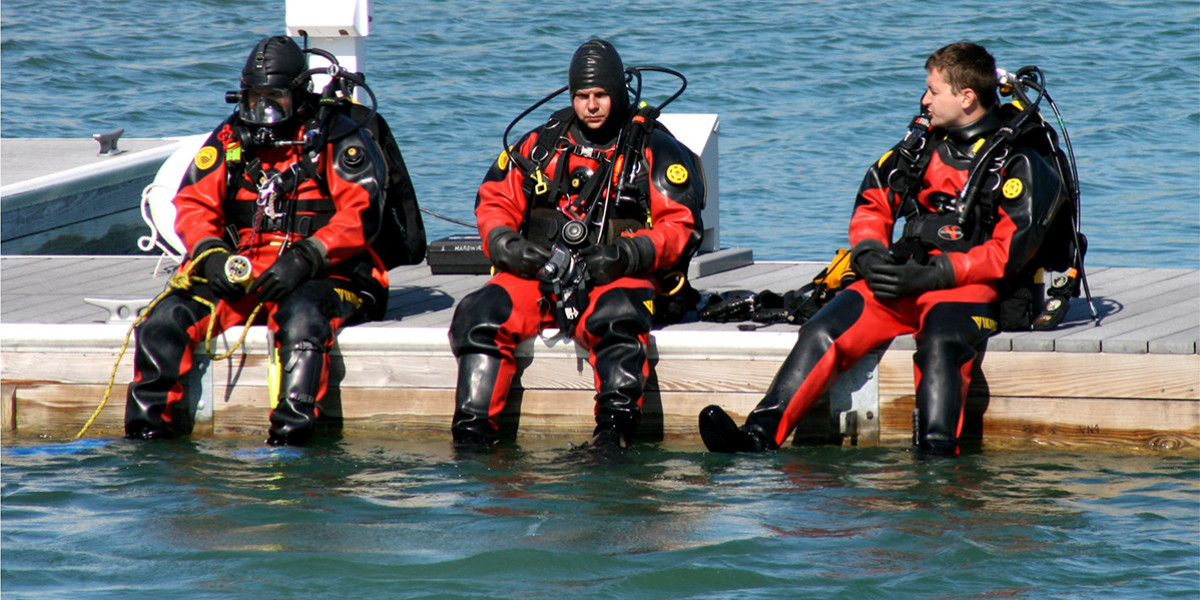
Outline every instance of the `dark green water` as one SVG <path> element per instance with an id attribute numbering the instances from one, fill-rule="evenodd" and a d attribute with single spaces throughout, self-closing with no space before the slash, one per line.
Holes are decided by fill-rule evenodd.
<path id="1" fill-rule="evenodd" d="M 256 437 L 147 444 L 108 439 L 50 443 L 8 438 L 3 449 L 1 590 L 5 598 L 722 598 L 1195 598 L 1200 592 L 1200 464 L 1195 455 L 991 448 L 954 460 L 924 460 L 903 449 L 793 448 L 762 456 L 722 457 L 681 442 L 642 445 L 613 458 L 571 451 L 566 440 L 533 440 L 492 454 L 457 456 L 442 436 L 357 435 L 309 449 L 268 449 Z"/>

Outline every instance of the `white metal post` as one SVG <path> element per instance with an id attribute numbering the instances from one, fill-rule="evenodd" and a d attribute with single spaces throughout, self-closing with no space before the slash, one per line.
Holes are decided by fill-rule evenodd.
<path id="1" fill-rule="evenodd" d="M 369 0 L 286 0 L 286 21 L 287 35 L 294 37 L 307 37 L 309 47 L 322 49 L 334 55 L 342 67 L 351 72 L 364 72 L 363 58 L 364 40 L 369 34 L 370 19 Z M 320 92 L 329 81 L 329 76 L 319 75 L 313 77 L 314 91 Z M 310 55 L 309 68 L 318 68 L 329 65 L 328 60 L 316 55 Z M 354 99 L 358 101 L 358 93 L 356 89 Z"/>

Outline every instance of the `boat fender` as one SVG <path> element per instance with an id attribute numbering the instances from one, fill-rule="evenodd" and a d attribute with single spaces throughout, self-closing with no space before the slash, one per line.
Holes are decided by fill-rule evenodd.
<path id="1" fill-rule="evenodd" d="M 181 262 L 187 250 L 175 231 L 174 226 L 176 212 L 173 200 L 190 165 L 210 134 L 198 134 L 180 138 L 178 147 L 159 169 L 153 181 L 143 189 L 141 200 L 141 211 L 143 220 L 150 229 L 150 234 L 139 238 L 137 244 L 139 249 L 145 252 L 152 252 L 157 247 L 163 254 Z"/>

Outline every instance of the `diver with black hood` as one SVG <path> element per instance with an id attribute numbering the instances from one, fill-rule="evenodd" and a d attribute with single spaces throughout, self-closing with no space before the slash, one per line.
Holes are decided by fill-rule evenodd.
<path id="1" fill-rule="evenodd" d="M 641 420 L 643 387 L 649 373 L 647 351 L 654 299 L 662 284 L 654 274 L 694 252 L 702 236 L 700 213 L 704 196 L 704 180 L 696 156 L 661 127 L 652 126 L 657 112 L 638 110 L 631 99 L 629 82 L 636 76 L 640 98 L 641 69 L 665 70 L 649 66 L 627 70 L 615 48 L 609 42 L 593 39 L 581 45 L 571 59 L 567 85 L 523 113 L 518 119 L 558 94 L 569 89 L 572 106 L 557 111 L 544 123 L 501 151 L 478 190 L 475 212 L 485 251 L 496 271 L 483 287 L 464 298 L 456 309 L 448 336 L 459 366 L 452 434 L 457 445 L 490 446 L 501 439 L 500 419 L 517 366 L 514 350 L 521 341 L 554 329 L 587 349 L 596 381 L 594 447 L 627 447 Z"/>
<path id="2" fill-rule="evenodd" d="M 381 317 L 387 301 L 388 271 L 370 244 L 380 230 L 388 169 L 380 149 L 362 124 L 339 112 L 322 111 L 339 99 L 312 92 L 306 53 L 288 36 L 272 36 L 259 41 L 246 59 L 238 91 L 226 95 L 238 108 L 214 130 L 194 158 L 175 197 L 175 228 L 189 251 L 181 270 L 187 288 L 176 288 L 158 302 L 136 329 L 135 376 L 128 388 L 125 419 L 126 437 L 150 440 L 190 434 L 194 425 L 188 404 L 195 346 L 231 327 L 265 322 L 271 334 L 269 444 L 303 444 L 314 434 L 329 380 L 329 353 L 338 330 L 347 323 Z M 352 74 L 334 76 L 326 95 L 337 81 L 362 78 Z"/>

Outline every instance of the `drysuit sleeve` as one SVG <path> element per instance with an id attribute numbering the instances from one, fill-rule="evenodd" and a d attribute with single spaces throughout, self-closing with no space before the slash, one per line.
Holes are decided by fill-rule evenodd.
<path id="1" fill-rule="evenodd" d="M 492 164 L 478 190 L 475 205 L 475 212 L 478 230 L 483 243 L 483 251 L 491 259 L 491 253 L 488 247 L 489 235 L 493 229 L 504 226 L 519 232 L 525 218 L 527 202 L 522 187 L 525 176 L 510 157 L 508 150 L 503 150 Z M 527 158 L 538 137 L 536 131 L 530 131 L 512 149 Z"/>
<path id="2" fill-rule="evenodd" d="M 211 134 L 195 155 L 181 182 L 180 188 L 174 199 L 176 213 L 174 225 L 176 232 L 190 254 L 194 254 L 197 247 L 203 242 L 209 243 L 223 239 L 226 222 L 223 206 L 227 182 L 226 146 L 231 135 L 230 119 L 211 133 Z"/>
<path id="3" fill-rule="evenodd" d="M 898 157 L 895 147 L 887 152 L 868 169 L 857 194 L 849 227 L 849 243 L 852 248 L 860 242 L 869 239 L 875 240 L 890 248 L 895 222 L 895 215 L 898 207 L 894 203 L 888 181 L 888 176 L 897 166 Z"/>

